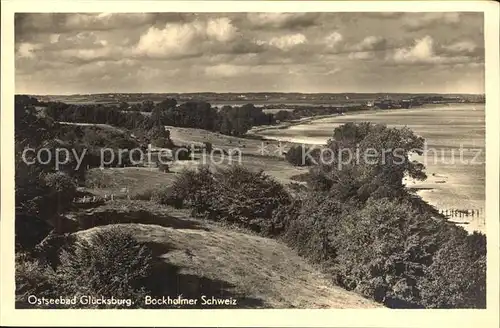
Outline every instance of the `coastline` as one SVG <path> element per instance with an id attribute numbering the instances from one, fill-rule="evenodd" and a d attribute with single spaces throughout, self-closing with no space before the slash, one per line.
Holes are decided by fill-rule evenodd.
<path id="1" fill-rule="evenodd" d="M 280 123 L 276 125 L 263 125 L 254 127 L 247 132 L 247 134 L 252 135 L 263 137 L 268 137 L 263 135 L 258 134 L 265 131 L 279 130 L 289 128 L 298 125 L 308 123 L 315 120 L 331 118 L 342 117 L 350 117 L 359 115 L 375 113 L 379 112 L 390 113 L 408 110 L 409 109 L 394 108 L 396 109 L 370 109 L 354 111 L 347 111 L 342 114 L 334 113 L 336 114 L 329 114 L 305 117 L 289 121 L 285 121 Z"/>
<path id="2" fill-rule="evenodd" d="M 469 233 L 476 231 L 486 233 L 485 220 L 484 214 L 485 200 L 472 199 L 460 189 L 465 189 L 470 188 L 471 183 L 478 185 L 477 183 L 463 178 L 459 167 L 451 167 L 441 163 L 434 163 L 426 164 L 426 161 L 415 156 L 414 159 L 426 165 L 427 180 L 421 181 L 414 181 L 410 180 L 404 181 L 408 188 L 416 191 L 414 192 L 431 205 L 441 211 L 456 209 L 461 210 L 480 211 L 479 215 L 471 216 L 459 215 L 449 216 L 448 220 L 463 227 Z M 301 136 L 297 130 L 297 135 L 289 136 L 268 134 L 269 131 L 276 133 L 277 130 L 288 129 L 298 125 L 306 124 L 310 124 L 315 121 L 327 118 L 332 118 L 327 122 L 333 125 L 336 119 L 354 117 L 361 115 L 378 115 L 379 113 L 392 114 L 396 114 L 408 110 L 402 109 L 393 109 L 389 110 L 366 110 L 362 111 L 348 112 L 343 115 L 335 114 L 309 117 L 289 122 L 284 122 L 277 126 L 272 126 L 260 127 L 248 132 L 262 138 L 292 143 L 300 143 L 312 145 L 326 144 L 327 137 L 324 142 L 312 143 L 307 140 L 308 136 Z M 434 105 L 427 107 L 418 107 L 424 109 L 433 109 Z"/>

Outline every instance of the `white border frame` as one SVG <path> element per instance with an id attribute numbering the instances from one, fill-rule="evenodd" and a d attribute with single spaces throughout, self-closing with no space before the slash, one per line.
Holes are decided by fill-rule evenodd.
<path id="1" fill-rule="evenodd" d="M 66 326 L 74 324 L 81 326 L 141 326 L 242 327 L 246 326 L 261 327 L 351 327 L 355 326 L 388 327 L 498 327 L 499 317 L 499 213 L 498 209 L 499 191 L 499 55 L 499 4 L 493 1 L 344 1 L 337 2 L 315 1 L 261 1 L 120 1 L 118 7 L 118 1 L 1 1 L 1 28 L 1 121 L 1 186 L 0 257 L 1 261 L 0 270 L 0 325 L 19 325 Z M 14 94 L 14 12 L 144 12 L 146 8 L 150 12 L 172 11 L 177 12 L 256 12 L 330 11 L 361 12 L 378 11 L 429 12 L 464 11 L 484 13 L 485 31 L 486 157 L 487 256 L 487 310 L 396 310 L 392 309 L 334 310 L 164 310 L 14 310 L 14 161 L 12 155 L 14 151 L 14 126 L 13 122 Z"/>

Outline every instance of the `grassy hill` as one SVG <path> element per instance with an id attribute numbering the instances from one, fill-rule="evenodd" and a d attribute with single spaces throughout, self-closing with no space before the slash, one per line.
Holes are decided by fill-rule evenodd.
<path id="1" fill-rule="evenodd" d="M 239 308 L 373 308 L 382 306 L 353 293 L 332 285 L 326 277 L 283 243 L 246 232 L 191 218 L 185 211 L 156 206 L 148 202 L 136 202 L 117 201 L 106 206 L 94 213 L 94 217 L 105 217 L 107 213 L 114 213 L 115 217 L 129 218 L 126 221 L 135 223 L 117 223 L 151 248 L 155 257 L 158 270 L 158 286 L 172 282 L 171 276 L 176 276 L 178 294 L 188 297 L 198 298 L 202 295 L 220 297 L 232 297 L 238 300 Z M 73 235 L 83 238 L 98 231 L 109 229 L 117 224 L 110 224 L 79 231 Z M 147 211 L 156 217 L 147 220 L 140 210 Z M 131 219 L 135 212 L 136 220 Z"/>

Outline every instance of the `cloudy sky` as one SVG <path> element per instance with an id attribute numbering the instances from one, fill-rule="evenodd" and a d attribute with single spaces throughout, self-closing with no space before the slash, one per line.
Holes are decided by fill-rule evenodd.
<path id="1" fill-rule="evenodd" d="M 484 42 L 482 13 L 196 13 L 75 14 L 16 14 L 15 29 L 16 93 L 44 94 L 104 93 L 109 92 L 194 92 L 201 91 L 228 92 L 278 91 L 285 92 L 407 92 L 484 93 Z"/>

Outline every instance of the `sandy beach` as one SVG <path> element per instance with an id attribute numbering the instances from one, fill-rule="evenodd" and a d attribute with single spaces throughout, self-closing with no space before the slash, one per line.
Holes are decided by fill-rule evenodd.
<path id="1" fill-rule="evenodd" d="M 330 137 L 335 127 L 348 122 L 365 122 L 382 123 L 392 126 L 400 127 L 407 126 L 426 140 L 424 155 L 411 157 L 426 166 L 427 180 L 421 182 L 409 180 L 405 181 L 408 187 L 416 189 L 418 194 L 425 200 L 440 210 L 474 210 L 475 216 L 456 215 L 450 216 L 450 220 L 462 226 L 469 232 L 476 231 L 486 232 L 484 211 L 485 207 L 485 109 L 484 104 L 450 104 L 406 109 L 367 111 L 350 114 L 311 118 L 281 126 L 270 128 L 262 128 L 251 133 L 270 139 L 310 144 L 324 144 Z"/>

